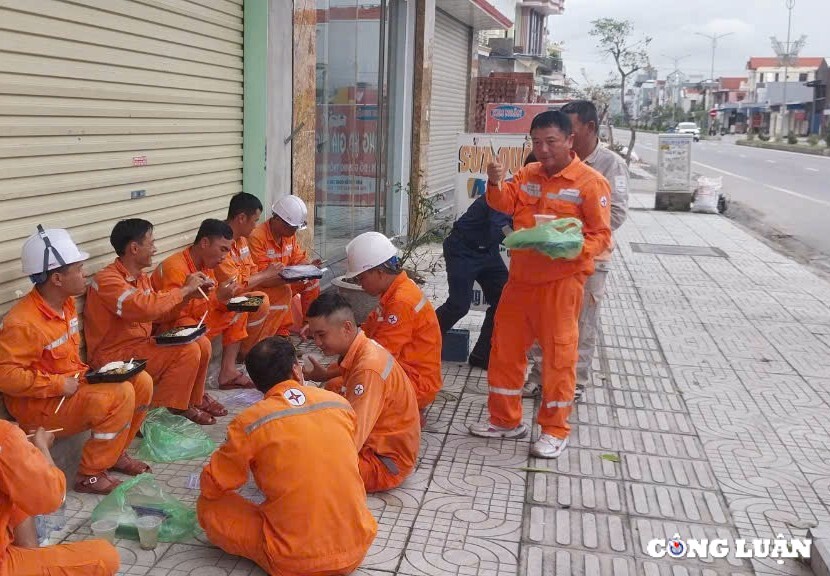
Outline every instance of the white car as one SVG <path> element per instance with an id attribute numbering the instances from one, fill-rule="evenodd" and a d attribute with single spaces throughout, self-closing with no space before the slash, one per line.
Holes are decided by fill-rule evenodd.
<path id="1" fill-rule="evenodd" d="M 676 133 L 681 134 L 692 134 L 695 142 L 700 141 L 700 128 L 693 122 L 682 122 L 677 125 Z"/>

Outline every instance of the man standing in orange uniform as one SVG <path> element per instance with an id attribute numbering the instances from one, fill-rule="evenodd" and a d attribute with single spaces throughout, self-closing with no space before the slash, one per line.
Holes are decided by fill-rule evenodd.
<path id="1" fill-rule="evenodd" d="M 60 469 L 55 466 L 49 451 L 55 436 L 39 428 L 29 442 L 20 428 L 9 422 L 0 419 L 0 576 L 55 574 L 67 576 L 112 576 L 117 572 L 120 562 L 118 551 L 110 543 L 100 540 L 90 540 L 39 548 L 33 515 L 50 514 L 65 501 L 66 480 Z"/>
<path id="2" fill-rule="evenodd" d="M 246 359 L 246 366 L 258 389 L 265 394 L 264 399 L 242 412 L 228 427 L 227 440 L 212 457 L 201 476 L 201 495 L 197 503 L 199 521 L 210 541 L 228 553 L 251 559 L 269 574 L 289 576 L 322 576 L 351 573 L 360 565 L 376 534 L 377 525 L 366 504 L 366 494 L 360 477 L 355 442 L 355 413 L 346 400 L 326 390 L 303 386 L 303 375 L 294 348 L 286 338 L 271 337 L 254 346 Z M 257 486 L 265 496 L 265 503 L 257 505 L 242 497 L 237 490 L 247 482 L 252 472 Z"/>
<path id="3" fill-rule="evenodd" d="M 128 456 L 125 450 L 138 432 L 151 400 L 153 383 L 147 372 L 141 372 L 129 381 L 105 384 L 89 384 L 83 379 L 89 367 L 81 361 L 79 325 L 74 299 L 86 291 L 82 264 L 90 255 L 79 250 L 65 229 L 40 230 L 28 238 L 22 249 L 23 271 L 36 286 L 7 313 L 0 328 L 0 388 L 9 411 L 26 431 L 38 428 L 60 429 L 59 436 L 66 437 L 91 429 L 91 437 L 84 446 L 74 486 L 75 491 L 96 494 L 109 494 L 121 482 L 107 474 L 107 469 L 135 476 L 150 470 L 147 465 Z"/>
<path id="4" fill-rule="evenodd" d="M 380 297 L 378 308 L 371 313 L 361 326 L 367 337 L 375 340 L 389 351 L 405 371 L 414 387 L 419 408 L 422 414 L 432 402 L 442 386 L 441 367 L 441 330 L 434 308 L 419 288 L 400 267 L 397 256 L 397 249 L 387 237 L 377 232 L 365 232 L 350 242 L 346 248 L 348 274 L 355 278 L 367 294 Z M 327 375 L 328 379 L 336 377 L 339 373 L 334 365 Z"/>
<path id="5" fill-rule="evenodd" d="M 232 197 L 230 202 L 227 223 L 233 231 L 233 240 L 229 256 L 223 260 L 215 270 L 216 279 L 220 284 L 235 281 L 238 286 L 235 295 L 257 296 L 263 299 L 261 306 L 256 312 L 249 313 L 247 328 L 248 336 L 242 343 L 241 354 L 243 358 L 256 343 L 277 333 L 283 319 L 283 312 L 279 310 L 271 310 L 270 301 L 266 289 L 280 288 L 284 285 L 279 275 L 283 264 L 271 264 L 259 273 L 247 243 L 247 238 L 256 227 L 262 211 L 262 204 L 256 196 L 241 191 Z"/>
<path id="6" fill-rule="evenodd" d="M 201 272 L 189 273 L 183 286 L 164 292 L 153 291 L 149 277 L 144 271 L 152 266 L 152 258 L 156 251 L 151 223 L 142 219 L 120 220 L 111 231 L 110 242 L 117 254 L 116 260 L 96 274 L 88 289 L 84 312 L 84 328 L 90 365 L 97 368 L 113 361 L 142 358 L 147 360 L 146 371 L 152 376 L 154 383 L 152 407 L 165 407 L 199 424 L 207 425 L 216 423 L 213 415 L 198 408 L 209 403 L 205 397 L 205 381 L 211 354 L 210 341 L 205 337 L 184 345 L 163 347 L 156 345 L 152 338 L 153 322 L 160 324 L 177 318 L 181 307 L 199 294 L 198 290 L 212 288 L 212 281 Z"/>
<path id="7" fill-rule="evenodd" d="M 583 222 L 584 247 L 581 254 L 573 260 L 553 259 L 535 250 L 514 250 L 507 282 L 495 317 L 495 330 L 488 374 L 490 420 L 471 426 L 470 431 L 475 436 L 517 438 L 527 434 L 527 427 L 522 421 L 522 390 L 527 362 L 527 353 L 535 339 L 541 344 L 543 356 L 543 377 L 542 400 L 538 418 L 543 434 L 530 450 L 533 455 L 543 458 L 557 458 L 566 447 L 570 428 L 567 421 L 573 405 L 577 356 L 578 322 L 586 277 L 594 271 L 594 258 L 609 248 L 611 240 L 610 217 L 611 192 L 608 183 L 602 175 L 580 161 L 572 151 L 573 136 L 570 118 L 557 110 L 536 115 L 531 126 L 533 152 L 538 161 L 519 170 L 511 182 L 503 182 L 504 166 L 496 161 L 488 166 L 487 202 L 495 209 L 512 216 L 516 230 L 534 227 L 536 214 L 577 218 Z"/>
<path id="8" fill-rule="evenodd" d="M 307 254 L 301 247 L 296 236 L 297 231 L 307 228 L 307 208 L 304 202 L 296 196 L 290 195 L 281 198 L 271 206 L 272 215 L 270 219 L 256 227 L 247 239 L 253 259 L 261 272 L 273 264 L 288 266 L 310 263 Z M 293 320 L 290 310 L 292 297 L 297 294 L 301 295 L 303 318 L 310 304 L 320 293 L 319 282 L 315 280 L 308 282 L 301 282 L 290 284 L 285 283 L 263 290 L 269 295 L 271 310 L 283 314 L 278 334 L 288 336 Z M 319 266 L 322 262 L 315 260 L 313 264 Z"/>
<path id="9" fill-rule="evenodd" d="M 357 415 L 356 443 L 358 447 L 360 472 L 367 492 L 383 491 L 399 486 L 414 469 L 420 445 L 420 422 L 415 392 L 405 372 L 390 353 L 358 329 L 352 309 L 343 297 L 335 293 L 326 293 L 313 302 L 308 311 L 310 336 L 326 356 L 340 356 L 338 367 L 343 379 L 336 379 L 339 390 L 333 390 L 333 382 L 329 382 L 328 389 L 340 393 L 350 401 Z M 327 370 L 315 361 L 313 365 L 306 367 L 306 377 L 316 381 L 324 381 Z"/>
<path id="10" fill-rule="evenodd" d="M 248 314 L 228 311 L 226 305 L 237 289 L 237 282 L 231 281 L 221 285 L 209 296 L 209 300 L 194 298 L 181 308 L 177 318 L 160 325 L 163 331 L 175 326 L 197 325 L 203 317 L 207 330 L 206 336 L 209 340 L 222 335 L 222 362 L 218 380 L 220 388 L 251 388 L 254 384 L 235 366 L 242 342 L 247 336 L 246 326 Z M 160 291 L 170 291 L 184 286 L 189 275 L 200 272 L 216 283 L 214 271 L 229 254 L 233 238 L 233 231 L 224 221 L 213 219 L 207 219 L 202 222 L 193 245 L 167 258 L 156 268 L 151 277 L 153 289 Z M 217 409 L 224 408 L 214 401 Z"/>

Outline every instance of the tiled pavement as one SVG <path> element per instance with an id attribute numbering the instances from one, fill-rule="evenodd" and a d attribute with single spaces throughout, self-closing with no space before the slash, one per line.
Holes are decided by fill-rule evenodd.
<path id="1" fill-rule="evenodd" d="M 466 427 L 486 415 L 486 379 L 483 372 L 457 363 L 444 365 L 445 387 L 429 412 L 418 469 L 402 488 L 369 497 L 369 505 L 379 522 L 379 534 L 358 574 L 366 576 L 419 575 L 613 575 L 680 576 L 810 574 L 809 569 L 789 559 L 781 566 L 773 560 L 657 560 L 647 557 L 646 544 L 651 537 L 743 538 L 805 535 L 809 525 L 830 520 L 830 405 L 830 286 L 719 216 L 656 213 L 644 210 L 650 199 L 634 194 L 629 221 L 617 235 L 618 253 L 603 312 L 601 345 L 586 400 L 575 409 L 570 447 L 558 462 L 528 457 L 529 440 L 499 441 L 471 438 Z M 135 542 L 119 541 L 124 574 L 220 576 L 262 574 L 248 562 L 224 554 L 199 539 L 142 553 Z M 197 493 L 187 487 L 190 475 L 199 471 L 201 461 L 155 466 L 157 478 L 177 497 L 192 503 Z M 644 254 L 631 251 L 630 242 L 720 247 L 729 258 Z M 67 502 L 71 517 L 64 536 L 71 540 L 89 537 L 88 518 L 96 498 L 71 494 Z M 447 284 L 439 272 L 425 289 L 434 302 L 442 302 Z M 475 332 L 483 315 L 472 312 L 461 324 Z M 218 425 L 210 431 L 220 441 L 225 431 Z M 526 418 L 531 419 L 533 402 L 525 400 Z"/>

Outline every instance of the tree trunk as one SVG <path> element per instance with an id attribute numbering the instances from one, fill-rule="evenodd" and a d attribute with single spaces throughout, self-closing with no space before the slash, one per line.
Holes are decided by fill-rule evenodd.
<path id="1" fill-rule="evenodd" d="M 631 118 L 625 102 L 625 92 L 626 76 L 621 72 L 621 79 L 620 96 L 624 122 L 627 124 L 631 133 L 630 143 L 625 156 L 626 166 L 630 165 L 630 162 L 636 131 L 631 125 Z"/>

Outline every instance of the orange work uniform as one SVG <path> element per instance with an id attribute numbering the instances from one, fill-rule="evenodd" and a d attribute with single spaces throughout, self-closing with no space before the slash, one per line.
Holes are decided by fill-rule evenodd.
<path id="1" fill-rule="evenodd" d="M 511 182 L 502 182 L 501 189 L 488 183 L 487 201 L 492 208 L 512 216 L 516 230 L 535 226 L 534 214 L 579 218 L 583 223 L 584 248 L 580 256 L 573 260 L 553 259 L 535 250 L 513 250 L 508 282 L 501 297 L 495 319 L 495 329 L 488 375 L 490 420 L 497 426 L 513 428 L 522 422 L 521 390 L 524 382 L 528 350 L 536 339 L 543 349 L 543 388 L 538 420 L 543 432 L 559 438 L 566 438 L 570 430 L 567 420 L 572 408 L 575 386 L 579 316 L 585 279 L 594 271 L 594 259 L 611 245 L 610 215 L 611 195 L 610 187 L 602 175 L 583 163 L 572 152 L 570 164 L 557 174 L 548 176 L 540 163 L 532 163 L 518 171 Z"/>
<path id="2" fill-rule="evenodd" d="M 178 318 L 161 323 L 162 331 L 176 326 L 191 325 L 196 326 L 206 311 L 204 323 L 207 328 L 206 339 L 211 340 L 221 334 L 224 346 L 246 339 L 247 335 L 246 327 L 248 314 L 228 311 L 225 305 L 219 302 L 214 291 L 207 302 L 204 298 L 194 298 L 179 309 Z M 188 247 L 182 251 L 172 255 L 159 264 L 151 276 L 152 287 L 158 291 L 168 291 L 183 287 L 189 274 L 201 272 L 216 282 L 214 270 L 208 269 L 197 270 Z"/>
<path id="3" fill-rule="evenodd" d="M 228 427 L 226 441 L 213 456 L 201 474 L 201 495 L 196 506 L 199 520 L 210 541 L 228 553 L 249 558 L 270 574 L 288 576 L 301 574 L 318 576 L 351 573 L 362 561 L 376 534 L 377 525 L 366 504 L 366 494 L 359 474 L 355 438 L 356 416 L 348 402 L 333 393 L 289 380 L 275 385 L 262 400 L 241 413 Z M 264 504 L 256 505 L 235 492 L 248 481 L 250 471 L 265 497 Z"/>
<path id="4" fill-rule="evenodd" d="M 142 273 L 136 278 L 125 268 L 119 258 L 96 274 L 88 289 L 84 310 L 84 330 L 87 347 L 87 356 L 91 365 L 96 368 L 112 361 L 140 358 L 147 360 L 146 371 L 152 376 L 154 385 L 152 406 L 183 410 L 202 401 L 211 351 L 210 341 L 205 337 L 185 345 L 164 347 L 156 345 L 152 338 L 153 323 L 161 323 L 176 317 L 183 301 L 182 291 L 179 287 L 163 293 L 152 289 L 149 275 Z"/>
<path id="5" fill-rule="evenodd" d="M 307 253 L 303 250 L 298 241 L 296 235 L 286 238 L 274 239 L 268 220 L 256 227 L 248 239 L 251 255 L 259 271 L 263 270 L 272 263 L 282 264 L 286 266 L 303 264 L 308 262 Z M 306 283 L 299 282 L 277 287 L 263 289 L 269 296 L 272 310 L 282 311 L 283 315 L 279 331 L 280 335 L 287 336 L 293 323 L 293 319 L 290 310 L 291 299 L 295 294 L 300 294 L 304 318 L 310 305 L 320 295 L 320 288 L 319 281 L 314 280 Z"/>
<path id="6" fill-rule="evenodd" d="M 234 240 L 229 254 L 215 270 L 215 275 L 218 282 L 223 283 L 235 280 L 240 287 L 239 293 L 249 296 L 258 296 L 263 298 L 262 303 L 257 311 L 248 314 L 248 322 L 246 328 L 248 336 L 243 342 L 241 349 L 244 356 L 258 342 L 276 334 L 283 320 L 284 309 L 271 310 L 270 300 L 268 294 L 259 288 L 255 291 L 248 290 L 248 284 L 252 275 L 258 272 L 256 265 L 252 259 L 250 249 L 245 238 L 241 237 Z"/>
<path id="7" fill-rule="evenodd" d="M 362 327 L 368 337 L 375 340 L 386 348 L 395 358 L 407 374 L 415 389 L 419 409 L 423 409 L 431 403 L 442 387 L 441 364 L 442 339 L 440 326 L 433 306 L 419 288 L 403 271 L 396 278 L 388 290 L 380 297 L 378 308 L 369 314 Z"/>
<path id="8" fill-rule="evenodd" d="M 13 545 L 13 531 L 17 525 L 28 517 L 51 513 L 61 505 L 65 497 L 65 478 L 61 470 L 49 463 L 40 451 L 29 442 L 20 428 L 9 422 L 0 419 L 0 576 L 34 574 L 72 576 L 111 576 L 117 572 L 120 562 L 117 550 L 105 541 L 95 540 L 38 548 L 24 548 Z"/>
<path id="9" fill-rule="evenodd" d="M 47 429 L 63 428 L 58 437 L 70 436 L 91 429 L 91 436 L 84 446 L 79 469 L 80 474 L 95 476 L 112 467 L 137 433 L 151 401 L 153 382 L 147 372 L 141 372 L 130 381 L 110 384 L 89 384 L 82 379 L 89 367 L 81 361 L 79 349 L 80 339 L 79 326 L 74 299 L 68 298 L 60 312 L 54 311 L 34 288 L 29 293 L 8 312 L 0 329 L 0 388 L 9 411 L 25 430 L 31 430 L 41 426 Z M 75 394 L 66 398 L 60 410 L 55 414 L 64 392 L 64 380 L 79 374 L 80 384 Z"/>
<path id="10" fill-rule="evenodd" d="M 327 388 L 341 394 L 350 401 L 357 415 L 356 443 L 359 449 L 360 470 L 367 492 L 384 491 L 400 485 L 414 469 L 420 445 L 420 418 L 415 391 L 405 372 L 388 351 L 360 330 L 349 350 L 339 363 L 342 376 L 329 382 Z"/>

